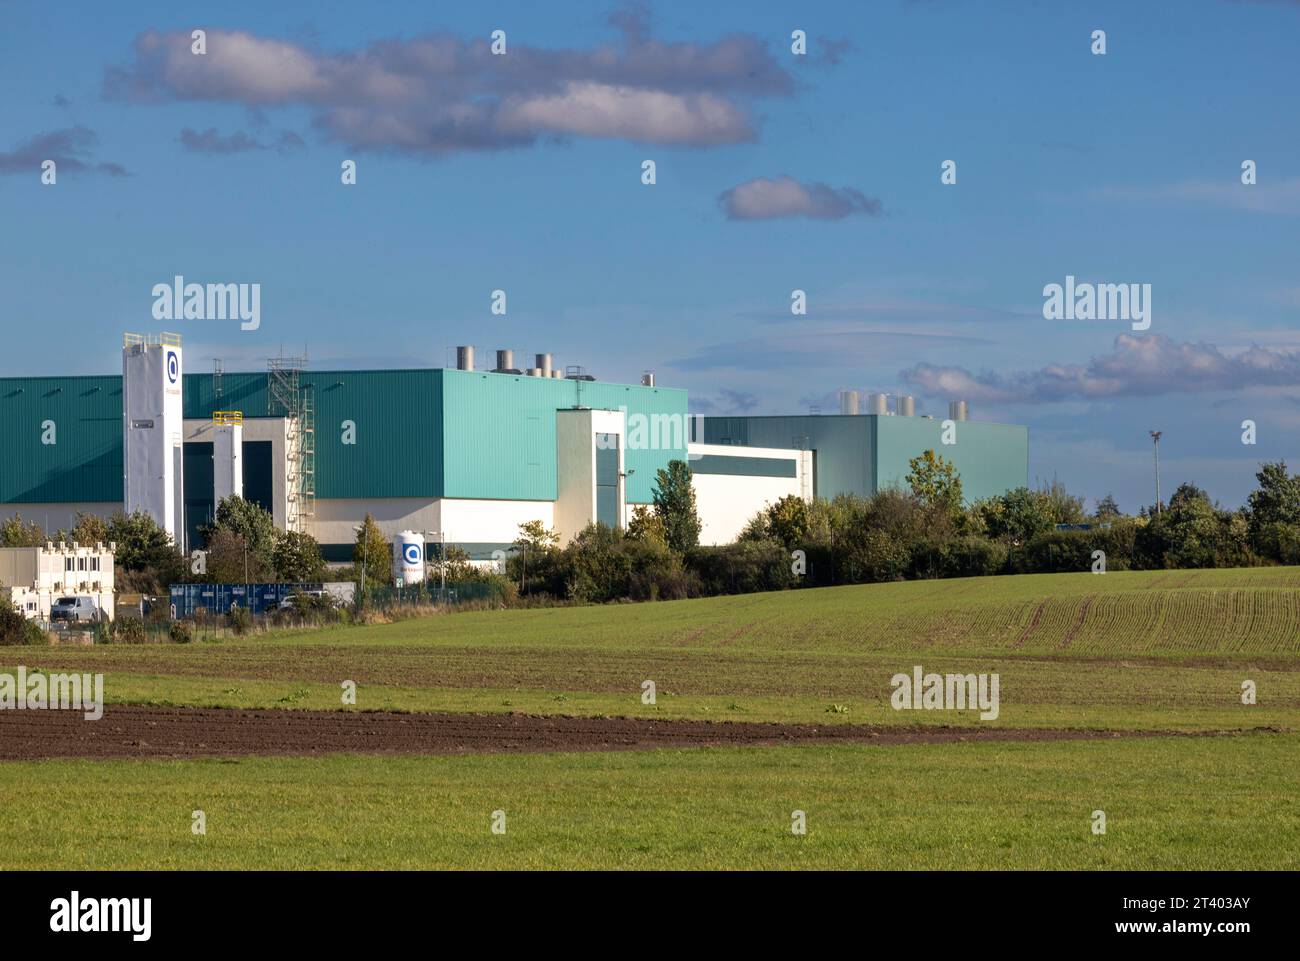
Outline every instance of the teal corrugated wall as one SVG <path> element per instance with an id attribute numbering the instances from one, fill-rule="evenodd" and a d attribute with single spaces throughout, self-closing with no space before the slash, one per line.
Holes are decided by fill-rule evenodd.
<path id="1" fill-rule="evenodd" d="M 308 369 L 300 373 L 300 386 L 314 390 L 316 414 L 316 496 L 322 498 L 441 497 L 442 457 L 439 370 L 321 371 Z M 267 374 L 263 372 L 223 373 L 221 399 L 214 399 L 212 374 L 191 374 L 184 377 L 185 417 L 208 418 L 214 409 L 239 410 L 248 418 L 268 416 Z M 344 443 L 344 421 L 352 421 L 354 444 Z"/>
<path id="2" fill-rule="evenodd" d="M 705 442 L 781 448 L 806 447 L 815 450 L 815 495 L 829 499 L 840 493 L 854 493 L 866 496 L 881 488 L 904 484 L 909 459 L 930 449 L 955 464 L 963 483 L 963 492 L 968 502 L 1028 484 L 1028 428 L 1021 426 L 969 421 L 956 424 L 956 445 L 941 444 L 941 421 L 917 417 L 861 415 L 805 415 L 795 416 L 705 417 Z"/>
<path id="3" fill-rule="evenodd" d="M 649 503 L 656 472 L 673 459 L 685 459 L 687 402 L 685 390 L 565 380 L 457 370 L 442 370 L 445 447 L 445 497 L 526 500 L 553 500 L 557 497 L 555 411 L 580 405 L 600 409 L 627 408 L 630 434 L 636 417 L 648 423 L 657 414 L 661 426 L 665 418 L 676 417 L 681 431 L 646 430 L 648 435 L 658 434 L 660 442 L 634 447 L 630 443 L 625 453 L 625 467 L 634 472 L 628 479 L 626 495 L 630 502 Z"/>
<path id="4" fill-rule="evenodd" d="M 443 455 L 440 370 L 418 370 L 309 372 L 303 375 L 302 384 L 314 384 L 316 411 L 316 497 L 324 498 L 442 497 Z M 355 443 L 346 443 L 344 421 L 355 425 Z"/>
<path id="5" fill-rule="evenodd" d="M 0 378 L 0 503 L 55 503 L 121 501 L 123 488 L 121 377 L 117 376 Z M 42 444 L 42 422 L 55 422 L 55 444 Z"/>
<path id="6" fill-rule="evenodd" d="M 969 502 L 1028 485 L 1028 428 L 1023 426 L 967 421 L 954 424 L 956 444 L 941 444 L 942 421 L 912 417 L 882 417 L 878 426 L 878 485 L 883 488 L 894 484 L 902 486 L 909 469 L 909 460 L 929 449 L 954 464 L 962 481 L 964 499 Z"/>

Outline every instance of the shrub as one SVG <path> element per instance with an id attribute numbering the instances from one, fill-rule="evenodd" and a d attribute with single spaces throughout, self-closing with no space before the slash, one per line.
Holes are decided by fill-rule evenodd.
<path id="1" fill-rule="evenodd" d="M 1008 557 L 1008 548 L 1003 544 L 985 537 L 968 536 L 957 538 L 943 546 L 940 557 L 941 577 L 965 577 L 988 576 L 1000 573 L 1005 569 Z"/>
<path id="2" fill-rule="evenodd" d="M 234 634 L 238 636 L 246 635 L 252 627 L 252 616 L 246 607 L 240 606 L 233 606 L 230 610 L 228 616 L 231 628 Z"/>
<path id="3" fill-rule="evenodd" d="M 142 619 L 131 617 L 121 617 L 115 621 L 107 635 L 111 642 L 137 644 L 144 643 L 147 638 Z"/>
<path id="4" fill-rule="evenodd" d="M 176 643 L 191 643 L 194 638 L 194 628 L 192 622 L 181 620 L 177 620 L 172 623 L 169 631 L 169 635 L 171 640 Z"/>
<path id="5" fill-rule="evenodd" d="M 705 595 L 750 593 L 788 588 L 794 583 L 790 555 L 779 541 L 769 539 L 753 541 L 742 541 L 727 545 L 711 547 L 697 547 L 687 554 L 687 567 L 695 576 L 692 593 Z"/>
<path id="6" fill-rule="evenodd" d="M 8 598 L 0 597 L 0 645 L 10 646 L 15 645 L 31 645 L 44 644 L 46 640 L 45 634 L 36 623 L 27 619 L 21 611 L 14 607 Z"/>

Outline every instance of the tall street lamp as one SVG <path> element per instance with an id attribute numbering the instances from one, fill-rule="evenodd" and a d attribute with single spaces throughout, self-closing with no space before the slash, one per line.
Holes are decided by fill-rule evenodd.
<path id="1" fill-rule="evenodd" d="M 368 556 L 368 544 L 367 539 L 363 537 L 361 540 L 362 564 L 362 576 L 360 589 L 361 595 L 361 599 L 359 606 L 363 605 L 367 579 L 366 571 L 366 567 Z M 353 527 L 354 532 L 361 535 L 365 528 L 363 525 Z"/>
<path id="2" fill-rule="evenodd" d="M 1153 431 L 1149 432 L 1153 440 L 1154 452 L 1155 477 L 1156 491 L 1156 511 L 1159 515 L 1162 509 L 1161 504 L 1160 476 L 1159 469 L 1159 441 L 1163 431 Z"/>
<path id="3" fill-rule="evenodd" d="M 446 567 L 445 544 L 445 533 L 441 531 L 424 531 L 425 536 L 438 536 L 440 545 L 439 561 L 440 577 L 440 595 L 445 601 L 445 581 Z"/>

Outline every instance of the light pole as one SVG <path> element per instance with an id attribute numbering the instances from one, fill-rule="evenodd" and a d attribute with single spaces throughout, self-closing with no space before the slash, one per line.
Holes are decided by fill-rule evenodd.
<path id="1" fill-rule="evenodd" d="M 1149 433 L 1153 440 L 1156 490 L 1156 513 L 1161 514 L 1161 503 L 1160 478 L 1159 467 L 1159 441 L 1163 431 L 1150 431 Z"/>
<path id="2" fill-rule="evenodd" d="M 619 517 L 617 526 L 620 528 L 626 528 L 626 479 L 635 473 L 635 469 L 630 469 L 625 471 L 620 471 L 618 475 L 619 479 L 618 500 L 617 509 L 619 513 Z"/>
<path id="3" fill-rule="evenodd" d="M 445 601 L 445 581 L 446 567 L 445 544 L 445 533 L 442 531 L 424 531 L 425 536 L 438 536 L 440 545 L 439 561 L 440 579 L 440 595 Z"/>
<path id="4" fill-rule="evenodd" d="M 366 566 L 368 555 L 368 543 L 366 538 L 362 537 L 361 541 L 362 563 L 362 575 L 360 589 L 360 600 L 357 605 L 363 607 L 366 584 Z M 364 525 L 353 527 L 354 532 L 360 535 L 365 530 Z"/>

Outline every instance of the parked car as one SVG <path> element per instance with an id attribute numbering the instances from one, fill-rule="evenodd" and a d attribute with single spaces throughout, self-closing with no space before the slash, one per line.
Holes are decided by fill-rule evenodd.
<path id="1" fill-rule="evenodd" d="M 98 605 L 94 598 L 87 596 L 66 596 L 58 598 L 52 605 L 50 618 L 52 622 L 64 621 L 78 623 L 96 622 L 101 619 L 101 613 Z"/>
<path id="2" fill-rule="evenodd" d="M 310 606 L 317 606 L 325 602 L 330 596 L 325 590 L 302 590 L 288 595 L 281 600 L 279 608 L 283 610 L 295 609 L 300 603 L 298 599 L 302 598 L 301 603 Z"/>

